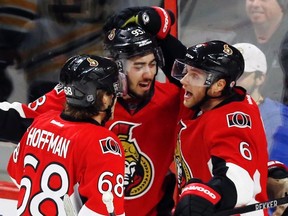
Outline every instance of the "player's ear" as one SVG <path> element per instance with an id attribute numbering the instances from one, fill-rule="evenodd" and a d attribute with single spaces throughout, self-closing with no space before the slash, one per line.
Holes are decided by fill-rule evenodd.
<path id="1" fill-rule="evenodd" d="M 107 109 L 108 107 L 111 103 L 111 99 L 109 98 L 112 96 L 110 96 L 105 92 L 102 97 L 103 110 Z"/>
<path id="2" fill-rule="evenodd" d="M 221 93 L 224 89 L 226 85 L 226 83 L 225 79 L 219 79 L 219 80 L 212 84 L 211 89 L 211 96 L 216 97 L 220 95 L 221 95 Z"/>

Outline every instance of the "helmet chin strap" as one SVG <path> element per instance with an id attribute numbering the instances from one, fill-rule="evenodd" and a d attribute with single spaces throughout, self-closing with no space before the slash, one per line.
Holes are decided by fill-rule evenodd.
<path id="1" fill-rule="evenodd" d="M 108 109 L 103 110 L 99 110 L 99 112 L 105 112 L 106 114 L 104 118 L 101 123 L 101 124 L 103 127 L 110 118 L 111 118 L 112 114 L 112 108 L 116 98 L 116 96 L 115 94 L 112 100 L 112 103 L 106 108 Z"/>
<path id="2" fill-rule="evenodd" d="M 203 98 L 203 99 L 193 106 L 192 107 L 193 110 L 200 110 L 201 106 L 210 99 L 214 99 L 223 97 L 222 92 L 221 93 L 219 96 L 215 96 L 215 97 L 208 95 L 208 90 L 210 89 L 211 85 L 210 86 L 206 88 L 205 95 Z"/>

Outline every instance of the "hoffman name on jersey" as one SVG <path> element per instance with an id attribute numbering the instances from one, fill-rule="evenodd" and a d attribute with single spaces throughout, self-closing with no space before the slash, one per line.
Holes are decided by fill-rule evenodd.
<path id="1" fill-rule="evenodd" d="M 26 145 L 32 146 L 37 148 L 42 149 L 46 148 L 46 150 L 58 155 L 58 156 L 66 158 L 68 149 L 70 142 L 70 141 L 65 138 L 58 135 L 56 137 L 54 133 L 48 131 L 35 128 L 31 128 L 29 131 L 27 138 Z"/>

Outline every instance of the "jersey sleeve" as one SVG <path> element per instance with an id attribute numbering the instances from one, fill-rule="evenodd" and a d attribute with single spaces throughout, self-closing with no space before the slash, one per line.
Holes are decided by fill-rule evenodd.
<path id="1" fill-rule="evenodd" d="M 63 88 L 63 85 L 59 83 L 59 84 L 55 86 L 53 90 L 44 95 L 36 100 L 32 102 L 27 105 L 23 105 L 23 109 L 26 117 L 29 118 L 33 118 L 38 115 L 50 110 L 55 110 L 59 111 L 63 110 L 65 103 L 66 99 Z"/>
<path id="2" fill-rule="evenodd" d="M 102 215 L 108 215 L 107 209 L 102 200 L 102 194 L 107 191 L 111 191 L 113 195 L 113 203 L 116 215 L 124 215 L 124 191 L 123 187 L 124 181 L 124 157 L 121 143 L 116 136 L 109 131 L 109 135 L 103 139 L 93 138 L 91 137 L 91 133 L 85 135 L 86 137 L 90 136 L 93 143 L 89 144 L 89 141 L 85 144 L 90 147 L 83 150 L 77 161 L 85 161 L 87 162 L 82 164 L 89 164 L 83 168 L 82 166 L 79 176 L 82 176 L 79 180 L 79 193 L 86 201 L 80 210 L 78 215 L 90 215 L 92 211 Z M 102 128 L 106 131 L 108 129 Z"/>
<path id="3" fill-rule="evenodd" d="M 206 135 L 211 137 L 208 139 L 211 140 L 210 147 L 210 153 L 212 156 L 212 167 L 213 176 L 211 184 L 216 184 L 219 189 L 225 194 L 222 203 L 229 203 L 234 199 L 235 206 L 240 206 L 250 204 L 259 201 L 267 201 L 266 192 L 267 166 L 266 166 L 268 158 L 267 153 L 267 145 L 263 126 L 260 118 L 244 112 L 234 112 L 223 115 L 223 122 L 219 121 L 209 124 L 211 125 L 210 132 L 211 133 Z M 217 181 L 223 183 L 217 185 Z M 234 197 L 230 195 L 234 193 Z M 215 127 L 217 124 L 217 130 Z"/>
<path id="4" fill-rule="evenodd" d="M 19 187 L 20 185 L 21 179 L 23 175 L 24 160 L 23 159 L 23 148 L 24 146 L 19 142 L 17 146 L 14 150 L 9 159 L 7 167 L 7 171 L 9 175 L 15 184 Z"/>
<path id="5" fill-rule="evenodd" d="M 162 50 L 165 62 L 165 66 L 163 67 L 163 71 L 165 75 L 170 82 L 175 84 L 179 87 L 181 88 L 182 86 L 180 82 L 172 77 L 171 74 L 171 72 L 175 59 L 182 59 L 185 57 L 186 51 L 186 46 L 180 41 L 176 38 L 173 36 L 169 34 L 165 39 L 160 41 L 160 46 Z"/>
<path id="6" fill-rule="evenodd" d="M 63 110 L 65 101 L 65 96 L 62 85 L 58 83 L 54 89 L 45 95 L 39 98 L 33 102 L 28 104 L 28 105 L 17 102 L 12 103 L 4 102 L 0 103 L 0 140 L 5 141 L 13 142 L 14 143 L 18 143 L 28 127 L 32 122 L 35 117 L 42 113 L 44 113 L 49 110 Z"/>

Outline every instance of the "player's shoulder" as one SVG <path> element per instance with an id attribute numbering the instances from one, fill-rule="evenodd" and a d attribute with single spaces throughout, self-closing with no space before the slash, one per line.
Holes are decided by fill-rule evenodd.
<path id="1" fill-rule="evenodd" d="M 77 130 L 79 133 L 81 137 L 81 139 L 88 139 L 92 140 L 95 139 L 105 139 L 105 137 L 113 137 L 118 139 L 116 135 L 111 131 L 105 127 L 103 126 L 91 123 L 83 123 L 76 126 Z"/>
<path id="2" fill-rule="evenodd" d="M 233 125 L 242 125 L 244 128 L 244 125 L 248 126 L 252 124 L 252 121 L 257 120 L 261 121 L 260 120 L 260 114 L 259 109 L 256 103 L 252 100 L 250 100 L 250 96 L 249 95 L 243 100 L 230 102 L 218 107 L 213 109 L 205 114 L 205 120 L 206 118 L 205 124 L 210 125 L 213 127 L 217 126 L 218 128 L 222 127 L 229 128 L 233 127 Z"/>
<path id="3" fill-rule="evenodd" d="M 181 88 L 180 88 L 174 84 L 167 81 L 168 82 L 163 82 L 155 81 L 155 89 L 154 96 L 156 96 L 160 98 L 158 99 L 176 96 L 179 97 L 180 92 Z"/>
<path id="4" fill-rule="evenodd" d="M 42 121 L 52 119 L 61 115 L 61 111 L 55 110 L 48 110 L 48 111 L 39 115 L 35 117 L 34 121 Z"/>
<path id="5" fill-rule="evenodd" d="M 122 151 L 123 153 L 121 142 L 117 136 L 111 131 L 104 127 L 91 124 L 86 124 L 88 125 L 82 125 L 81 128 L 77 129 L 77 134 L 76 138 L 78 142 L 82 145 L 79 147 L 89 151 L 94 149 L 94 151 L 98 152 L 102 152 L 103 154 L 107 152 L 111 152 L 116 155 L 122 155 Z M 83 145 L 81 144 L 85 144 L 85 146 Z"/>
<path id="6" fill-rule="evenodd" d="M 224 114 L 232 112 L 243 112 L 247 113 L 254 114 L 260 113 L 258 105 L 256 103 L 250 95 L 246 94 L 243 100 L 237 100 L 229 102 L 219 107 L 219 109 L 217 109 L 219 113 L 220 114 Z"/>

